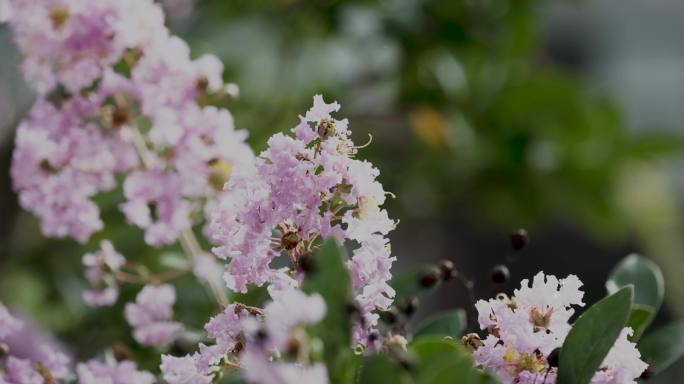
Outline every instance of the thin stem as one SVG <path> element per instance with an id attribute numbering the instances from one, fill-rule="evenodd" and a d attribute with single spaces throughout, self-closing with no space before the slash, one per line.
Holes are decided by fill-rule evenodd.
<path id="1" fill-rule="evenodd" d="M 194 261 L 206 253 L 201 247 L 193 231 L 190 227 L 182 232 L 179 241 L 186 254 Z M 132 128 L 133 134 L 133 143 L 140 157 L 144 167 L 150 168 L 151 154 L 145 141 L 137 126 L 133 124 Z M 203 284 L 214 298 L 218 305 L 222 308 L 226 307 L 229 303 L 223 287 L 223 284 L 220 278 L 212 278 Z"/>
<path id="2" fill-rule="evenodd" d="M 181 232 L 180 243 L 188 256 L 194 260 L 206 254 L 202 249 L 192 229 L 187 229 Z M 205 282 L 205 286 L 214 298 L 221 308 L 225 308 L 229 304 L 227 296 L 223 288 L 223 284 L 220 278 L 212 277 Z"/>
<path id="3" fill-rule="evenodd" d="M 152 277 L 152 280 L 158 283 L 168 282 L 169 281 L 174 280 L 187 274 L 191 272 L 191 269 L 175 269 L 177 270 L 172 270 Z"/>
<path id="4" fill-rule="evenodd" d="M 158 284 L 170 281 L 185 275 L 192 270 L 185 268 L 183 269 L 177 269 L 168 271 L 158 275 L 147 273 L 142 273 L 138 270 L 137 273 L 133 273 L 122 271 L 116 271 L 112 274 L 116 280 L 121 283 L 132 284 L 146 284 L 151 283 Z"/>

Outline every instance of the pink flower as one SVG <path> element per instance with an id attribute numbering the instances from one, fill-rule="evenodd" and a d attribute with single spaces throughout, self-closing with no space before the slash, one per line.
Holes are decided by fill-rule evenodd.
<path id="1" fill-rule="evenodd" d="M 27 359 L 21 359 L 10 356 L 5 363 L 5 371 L 2 383 L 13 384 L 44 384 L 44 378 L 35 370 L 31 361 Z"/>
<path id="2" fill-rule="evenodd" d="M 82 261 L 86 268 L 85 275 L 90 284 L 96 287 L 83 292 L 83 298 L 86 303 L 91 306 L 108 306 L 114 304 L 118 297 L 119 289 L 114 275 L 125 263 L 125 258 L 115 250 L 111 242 L 105 240 L 101 242 L 100 250 L 94 253 L 89 253 L 84 255 Z"/>
<path id="3" fill-rule="evenodd" d="M 211 384 L 214 376 L 205 374 L 200 373 L 197 368 L 196 359 L 197 355 L 192 356 L 176 357 L 166 355 L 162 355 L 161 370 L 164 380 L 169 384 Z"/>
<path id="4" fill-rule="evenodd" d="M 323 299 L 317 294 L 307 295 L 298 290 L 292 289 L 280 293 L 277 299 L 267 304 L 264 309 L 264 325 L 249 317 L 245 318 L 242 324 L 246 339 L 246 347 L 240 354 L 240 363 L 246 379 L 250 382 L 267 384 L 298 383 L 325 384 L 329 382 L 326 368 L 322 363 L 310 364 L 299 362 L 288 362 L 274 361 L 269 357 L 276 351 L 284 351 L 295 330 L 300 327 L 317 323 L 324 317 L 326 309 Z"/>
<path id="5" fill-rule="evenodd" d="M 487 329 L 490 333 L 473 352 L 474 361 L 479 366 L 493 373 L 503 384 L 522 383 L 534 383 L 540 379 L 553 384 L 556 379 L 556 368 L 549 366 L 547 359 L 552 351 L 561 347 L 571 328 L 569 321 L 574 312 L 573 306 L 583 306 L 583 293 L 580 289 L 582 283 L 576 276 L 572 275 L 560 280 L 553 276 L 540 272 L 534 277 L 531 287 L 527 279 L 521 281 L 521 288 L 514 291 L 514 296 L 510 299 L 504 295 L 487 301 L 481 300 L 476 303 L 481 330 Z M 615 384 L 634 383 L 647 366 L 640 358 L 636 345 L 628 341 L 627 337 L 633 332 L 630 328 L 625 328 L 592 380 L 592 384 Z"/>
<path id="6" fill-rule="evenodd" d="M 22 325 L 21 321 L 12 316 L 4 305 L 0 302 L 0 340 L 5 338 L 21 329 Z"/>
<path id="7" fill-rule="evenodd" d="M 284 292 L 275 300 L 266 305 L 264 309 L 264 313 L 265 329 L 268 336 L 269 344 L 270 348 L 278 350 L 284 348 L 288 340 L 293 329 L 298 326 L 318 323 L 324 317 L 326 310 L 325 303 L 320 295 L 316 294 L 308 295 L 299 290 L 291 289 Z"/>
<path id="8" fill-rule="evenodd" d="M 151 170 L 143 172 L 135 172 L 129 175 L 124 183 L 124 195 L 127 201 L 121 205 L 121 209 L 130 223 L 145 229 L 145 240 L 149 245 L 158 246 L 175 242 L 181 232 L 191 227 L 190 214 L 192 209 L 189 203 L 180 196 L 181 180 L 177 174 L 164 172 L 159 170 Z"/>
<path id="9" fill-rule="evenodd" d="M 146 285 L 137 296 L 135 302 L 126 304 L 124 313 L 127 321 L 134 329 L 133 335 L 135 340 L 142 345 L 155 346 L 161 346 L 169 344 L 174 338 L 177 333 L 182 330 L 182 325 L 171 320 L 173 316 L 172 306 L 175 302 L 176 298 L 174 287 L 170 285 L 162 285 L 158 286 Z"/>
<path id="10" fill-rule="evenodd" d="M 283 284 L 283 272 L 271 268 L 271 261 L 286 252 L 295 264 L 288 274 L 294 277 L 294 286 L 298 285 L 297 265 L 299 257 L 314 250 L 319 239 L 331 237 L 354 246 L 352 260 L 347 263 L 354 282 L 354 292 L 367 320 L 367 332 L 376 324 L 377 316 L 372 313 L 378 309 L 388 309 L 395 293 L 387 283 L 391 276 L 390 269 L 393 261 L 386 236 L 396 225 L 380 207 L 385 202 L 385 192 L 377 179 L 380 172 L 369 163 L 353 158 L 358 149 L 350 139 L 347 120 L 336 120 L 330 114 L 340 109 L 339 103 L 326 104 L 318 94 L 314 99 L 314 106 L 300 119 L 300 123 L 293 129 L 294 137 L 278 133 L 268 140 L 268 147 L 257 159 L 253 168 L 245 167 L 233 173 L 210 220 L 211 237 L 216 245 L 214 252 L 221 258 L 230 260 L 224 276 L 230 289 L 245 292 L 248 284 L 262 285 L 269 284 L 269 293 L 277 295 L 277 285 Z M 366 344 L 366 339 L 355 339 L 358 344 Z"/>
<path id="11" fill-rule="evenodd" d="M 87 362 L 78 364 L 76 370 L 79 384 L 151 384 L 155 382 L 154 376 L 150 373 L 145 371 L 139 371 L 135 363 L 128 361 L 116 362 L 108 364 L 103 363 L 97 360 L 91 360 Z"/>
<path id="12" fill-rule="evenodd" d="M 248 348 L 242 355 L 241 362 L 245 377 L 248 382 L 264 384 L 325 384 L 329 383 L 327 372 L 325 365 L 318 363 L 308 366 L 297 363 L 287 363 L 270 361 L 267 356 L 252 349 Z"/>

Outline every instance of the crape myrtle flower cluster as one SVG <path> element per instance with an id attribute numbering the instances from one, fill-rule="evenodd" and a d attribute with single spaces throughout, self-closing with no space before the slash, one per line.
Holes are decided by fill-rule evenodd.
<path id="1" fill-rule="evenodd" d="M 221 313 L 212 318 L 205 326 L 208 337 L 214 340 L 212 345 L 199 344 L 199 352 L 182 357 L 162 356 L 161 372 L 164 379 L 168 384 L 211 384 L 218 373 L 225 367 L 241 368 L 248 382 L 267 384 L 290 383 L 312 383 L 323 384 L 328 383 L 327 370 L 322 363 L 310 364 L 308 353 L 305 347 L 308 342 L 304 327 L 322 320 L 326 310 L 324 300 L 317 294 L 307 295 L 297 289 L 289 289 L 282 292 L 278 300 L 267 303 L 263 310 L 239 304 L 231 304 Z"/>
<path id="2" fill-rule="evenodd" d="M 300 124 L 293 129 L 294 137 L 276 133 L 269 141 L 269 146 L 256 160 L 255 165 L 234 171 L 214 209 L 209 231 L 216 246 L 213 251 L 228 262 L 224 276 L 229 289 L 244 293 L 252 286 L 267 285 L 272 300 L 262 309 L 234 302 L 204 325 L 211 344 L 201 343 L 196 353 L 182 357 L 163 356 L 161 368 L 165 380 L 171 384 L 190 383 L 210 383 L 223 368 L 240 366 L 247 381 L 263 383 L 301 382 L 324 383 L 328 381 L 325 366 L 319 363 L 309 364 L 307 336 L 301 327 L 319 322 L 325 314 L 325 304 L 319 295 L 308 296 L 298 289 L 315 260 L 313 254 L 324 238 L 331 236 L 355 246 L 347 265 L 352 278 L 355 300 L 363 319 L 355 327 L 355 343 L 372 349 L 383 344 L 377 336 L 371 345 L 368 335 L 379 321 L 375 311 L 387 309 L 391 305 L 394 292 L 388 284 L 393 259 L 385 236 L 396 225 L 379 206 L 385 201 L 385 192 L 376 180 L 378 171 L 367 162 L 353 159 L 357 149 L 351 141 L 346 121 L 335 120 L 329 114 L 339 109 L 339 103 L 326 104 L 321 96 L 315 96 L 313 106 L 300 120 Z M 280 256 L 289 261 L 290 267 L 274 268 L 269 264 Z"/>
<path id="3" fill-rule="evenodd" d="M 145 230 L 145 242 L 154 246 L 175 243 L 181 232 L 192 227 L 194 214 L 202 216 L 202 202 L 218 193 L 234 168 L 253 159 L 253 154 L 244 141 L 247 133 L 235 129 L 230 112 L 209 105 L 212 100 L 221 100 L 236 91 L 222 80 L 223 63 L 210 54 L 191 60 L 189 48 L 183 40 L 170 34 L 164 25 L 164 16 L 160 6 L 151 0 L 11 0 L 3 6 L 12 8 L 9 23 L 22 54 L 21 71 L 39 96 L 28 116 L 18 127 L 11 171 L 14 186 L 22 206 L 39 218 L 43 233 L 48 236 L 71 237 L 83 243 L 103 226 L 99 209 L 92 199 L 97 193 L 114 189 L 119 175 L 126 177 L 123 186 L 125 200 L 120 207 L 129 222 Z"/>
<path id="4" fill-rule="evenodd" d="M 368 162 L 355 159 L 358 148 L 352 142 L 347 120 L 337 120 L 330 115 L 341 107 L 337 102 L 327 103 L 317 94 L 313 106 L 292 130 L 294 137 L 279 133 L 268 139 L 268 148 L 258 156 L 253 167 L 236 170 L 228 182 L 211 219 L 210 232 L 216 246 L 213 251 L 218 256 L 229 261 L 224 277 L 230 289 L 244 293 L 250 284 L 257 286 L 267 284 L 270 295 L 277 301 L 280 292 L 299 285 L 308 268 L 312 254 L 324 238 L 333 237 L 341 244 L 351 245 L 353 251 L 347 266 L 351 275 L 356 302 L 363 316 L 355 330 L 355 342 L 368 347 L 368 334 L 378 322 L 377 309 L 384 310 L 391 305 L 394 293 L 388 282 L 391 277 L 390 269 L 395 258 L 391 256 L 387 235 L 396 225 L 381 207 L 387 195 L 377 178 L 379 171 Z M 274 268 L 270 262 L 284 254 L 291 260 L 290 267 Z"/>
<path id="5" fill-rule="evenodd" d="M 66 354 L 54 346 L 46 344 L 31 347 L 36 350 L 27 357 L 25 351 L 15 351 L 9 345 L 9 339 L 19 333 L 25 325 L 21 320 L 13 316 L 1 302 L 0 304 L 0 384 L 36 384 L 66 382 L 76 382 L 80 384 L 100 384 L 104 383 L 119 384 L 151 384 L 155 382 L 155 378 L 151 373 L 138 370 L 136 364 L 130 361 L 102 361 L 94 359 L 77 365 L 74 373 L 70 359 Z"/>
<path id="6" fill-rule="evenodd" d="M 483 341 L 475 334 L 464 336 L 464 343 L 473 350 L 473 356 L 476 364 L 494 374 L 504 384 L 515 383 L 556 382 L 557 364 L 557 353 L 572 327 L 568 322 L 574 313 L 573 306 L 584 306 L 580 280 L 574 274 L 560 280 L 553 276 L 540 272 L 534 277 L 531 287 L 528 279 L 522 280 L 520 289 L 515 290 L 512 298 L 502 294 L 488 301 L 481 300 L 476 303 L 479 326 L 489 333 Z M 631 328 L 625 327 L 616 342 L 591 380 L 591 384 L 617 384 L 634 383 L 648 365 L 640 359 L 640 354 L 635 344 L 627 340 L 633 332 Z"/>

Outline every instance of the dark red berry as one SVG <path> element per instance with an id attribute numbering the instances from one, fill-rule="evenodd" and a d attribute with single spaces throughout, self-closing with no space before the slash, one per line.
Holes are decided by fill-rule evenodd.
<path id="1" fill-rule="evenodd" d="M 497 265 L 493 267 L 491 274 L 491 279 L 493 283 L 500 284 L 505 283 L 510 277 L 510 272 L 508 268 L 504 265 Z"/>
<path id="2" fill-rule="evenodd" d="M 454 270 L 455 272 L 455 267 L 453 263 L 449 260 L 444 260 L 440 263 L 439 267 L 441 275 L 442 280 L 447 281 L 453 278 Z"/>
<path id="3" fill-rule="evenodd" d="M 511 235 L 511 244 L 514 250 L 519 250 L 526 246 L 528 242 L 528 235 L 526 230 L 524 229 L 516 229 Z"/>
<path id="4" fill-rule="evenodd" d="M 441 275 L 441 271 L 437 268 L 434 269 L 429 271 L 420 277 L 420 285 L 425 288 L 430 288 L 436 285 L 437 283 L 440 279 Z"/>

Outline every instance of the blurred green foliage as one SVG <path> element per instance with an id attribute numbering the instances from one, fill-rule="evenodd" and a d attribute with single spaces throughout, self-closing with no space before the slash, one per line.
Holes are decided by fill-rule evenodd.
<path id="1" fill-rule="evenodd" d="M 626 127 L 615 104 L 548 57 L 541 44 L 538 12 L 544 1 L 470 0 L 304 1 L 299 1 L 199 2 L 197 19 L 201 24 L 188 23 L 188 38 L 202 51 L 218 53 L 227 65 L 227 78 L 240 84 L 244 95 L 234 109 L 240 123 L 250 128 L 256 148 L 263 148 L 265 136 L 292 127 L 315 91 L 341 101 L 358 143 L 364 143 L 369 132 L 376 138 L 371 148 L 360 153 L 371 158 L 383 172 L 382 179 L 388 189 L 402 196 L 392 211 L 401 218 L 434 216 L 446 211 L 468 215 L 485 224 L 516 225 L 542 225 L 553 219 L 580 224 L 601 235 L 619 234 L 625 227 L 614 195 L 619 176 L 635 162 L 677 152 L 683 147 L 681 138 L 662 134 L 635 134 Z"/>

